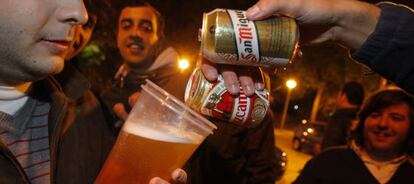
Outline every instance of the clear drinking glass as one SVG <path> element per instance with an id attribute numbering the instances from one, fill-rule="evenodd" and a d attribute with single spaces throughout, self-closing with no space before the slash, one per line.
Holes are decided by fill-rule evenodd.
<path id="1" fill-rule="evenodd" d="M 147 184 L 151 178 L 158 176 L 166 180 L 170 180 L 172 171 L 183 166 L 202 141 L 217 127 L 203 117 L 192 110 L 176 98 L 165 91 L 147 79 L 147 84 L 142 86 L 142 93 L 129 115 L 119 134 L 118 138 L 95 183 L 108 183 L 112 184 L 117 183 L 127 184 L 128 183 L 138 183 Z"/>

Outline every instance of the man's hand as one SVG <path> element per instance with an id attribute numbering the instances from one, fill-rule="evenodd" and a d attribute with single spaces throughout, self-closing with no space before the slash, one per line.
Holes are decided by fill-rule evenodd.
<path id="1" fill-rule="evenodd" d="M 205 59 L 202 59 L 201 69 L 203 73 L 207 80 L 212 82 L 216 80 L 218 76 L 219 72 L 220 72 L 224 79 L 225 85 L 230 94 L 236 95 L 238 94 L 241 86 L 245 94 L 248 96 L 254 95 L 255 89 L 260 90 L 264 90 L 264 84 L 262 75 L 260 69 L 257 67 L 240 66 L 224 65 L 219 65 L 210 62 Z M 217 69 L 218 65 L 220 68 L 219 70 Z"/>
<path id="2" fill-rule="evenodd" d="M 129 105 L 132 107 L 133 107 L 135 103 L 136 103 L 139 98 L 141 94 L 141 92 L 137 92 L 139 91 L 136 92 L 129 96 L 128 101 Z"/>
<path id="3" fill-rule="evenodd" d="M 128 114 L 125 109 L 124 105 L 121 103 L 117 103 L 113 106 L 113 110 L 115 114 L 120 120 L 125 121 L 128 116 Z"/>
<path id="4" fill-rule="evenodd" d="M 185 171 L 181 169 L 177 169 L 175 170 L 174 170 L 171 176 L 172 176 L 172 179 L 171 184 L 185 184 L 187 181 L 187 175 Z M 170 183 L 158 177 L 154 177 L 156 178 L 151 179 L 149 183 L 150 184 L 170 184 Z"/>
<path id="5" fill-rule="evenodd" d="M 380 9 L 374 5 L 359 1 L 353 0 L 266 0 L 260 0 L 254 6 L 247 10 L 247 18 L 251 20 L 260 20 L 275 15 L 284 15 L 295 18 L 300 26 L 301 42 L 303 44 L 312 44 L 324 42 L 329 40 L 337 42 L 351 49 L 358 49 L 374 30 L 380 14 Z"/>
<path id="6" fill-rule="evenodd" d="M 125 109 L 124 105 L 121 103 L 117 103 L 113 106 L 113 110 L 116 116 L 120 119 L 124 121 L 125 121 L 128 116 L 128 112 Z M 141 93 L 137 91 L 138 92 L 136 92 L 129 96 L 128 101 L 129 104 L 132 108 L 133 106 L 139 98 L 141 94 Z"/>

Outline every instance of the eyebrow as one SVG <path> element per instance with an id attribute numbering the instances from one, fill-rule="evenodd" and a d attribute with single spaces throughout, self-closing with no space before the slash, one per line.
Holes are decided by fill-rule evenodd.
<path id="1" fill-rule="evenodd" d="M 152 25 L 152 21 L 151 21 L 147 19 L 142 19 L 141 18 L 140 23 L 147 23 Z"/>
<path id="2" fill-rule="evenodd" d="M 121 24 L 124 23 L 131 23 L 132 21 L 132 19 L 128 18 L 124 18 L 126 19 L 122 19 L 120 22 Z"/>
<path id="3" fill-rule="evenodd" d="M 133 22 L 133 19 L 129 18 L 124 18 L 126 19 L 122 19 L 120 22 L 121 24 L 124 23 L 129 23 Z M 147 19 L 139 19 L 139 23 L 142 24 L 143 23 L 147 23 L 152 25 L 152 21 Z"/>
<path id="4" fill-rule="evenodd" d="M 406 114 L 401 113 L 397 112 L 390 112 L 390 115 L 394 115 L 395 117 L 395 115 L 400 116 L 407 117 Z"/>

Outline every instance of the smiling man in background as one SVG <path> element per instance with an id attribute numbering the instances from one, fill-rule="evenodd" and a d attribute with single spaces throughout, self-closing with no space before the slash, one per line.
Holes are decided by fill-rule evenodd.
<path id="1" fill-rule="evenodd" d="M 351 133 L 351 144 L 347 146 L 332 148 L 328 149 L 312 159 L 306 164 L 300 175 L 294 183 L 297 184 L 328 184 L 371 183 L 404 184 L 412 183 L 412 177 L 414 174 L 414 164 L 413 160 L 414 146 L 413 142 L 414 130 L 414 100 L 412 96 L 401 90 L 397 89 L 387 89 L 376 93 L 369 97 L 362 107 L 358 117 L 359 121 L 357 127 Z"/>
<path id="2" fill-rule="evenodd" d="M 132 99 L 134 100 L 138 98 L 141 90 L 141 84 L 145 84 L 145 79 L 149 79 L 158 85 L 162 87 L 177 77 L 181 77 L 178 68 L 178 53 L 171 47 L 167 47 L 165 43 L 164 28 L 165 23 L 160 13 L 149 4 L 145 2 L 137 0 L 131 1 L 117 1 L 112 3 L 119 13 L 117 28 L 117 44 L 122 60 L 122 64 L 116 75 L 114 84 L 108 89 L 101 93 L 102 98 L 107 108 L 113 111 L 115 117 L 120 117 L 120 121 L 115 122 L 114 126 L 120 128 L 122 124 L 122 120 L 125 119 L 131 108 L 128 101 Z M 171 93 L 176 93 L 170 90 Z"/>

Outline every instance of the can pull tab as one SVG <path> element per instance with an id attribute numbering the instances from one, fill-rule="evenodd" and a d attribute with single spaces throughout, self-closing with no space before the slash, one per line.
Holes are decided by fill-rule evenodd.
<path id="1" fill-rule="evenodd" d="M 202 40 L 202 29 L 199 29 L 198 34 L 198 41 L 201 42 Z"/>

